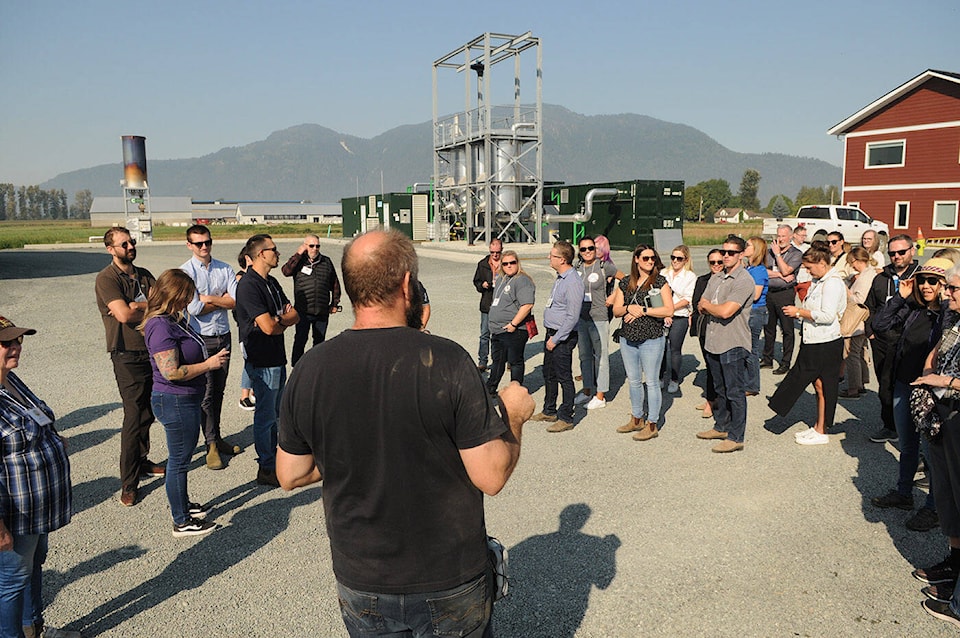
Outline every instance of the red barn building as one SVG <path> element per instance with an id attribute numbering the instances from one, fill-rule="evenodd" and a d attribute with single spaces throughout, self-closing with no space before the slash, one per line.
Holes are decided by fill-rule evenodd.
<path id="1" fill-rule="evenodd" d="M 927 70 L 858 111 L 829 130 L 828 134 L 844 137 L 844 158 L 842 200 L 849 205 L 857 205 L 871 216 L 888 224 L 892 235 L 902 232 L 916 236 L 919 227 L 927 239 L 960 235 L 958 217 L 960 206 L 960 74 L 933 70 Z"/>

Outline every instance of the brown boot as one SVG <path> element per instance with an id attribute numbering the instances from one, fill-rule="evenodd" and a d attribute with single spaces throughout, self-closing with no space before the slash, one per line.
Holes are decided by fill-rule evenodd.
<path id="1" fill-rule="evenodd" d="M 657 424 L 650 422 L 647 427 L 634 434 L 632 438 L 637 441 L 646 441 L 658 437 L 658 431 Z"/>
<path id="2" fill-rule="evenodd" d="M 635 431 L 642 430 L 646 425 L 646 421 L 641 418 L 633 417 L 631 414 L 630 420 L 624 425 L 615 429 L 619 433 L 629 433 Z"/>
<path id="3" fill-rule="evenodd" d="M 208 469 L 215 470 L 223 469 L 224 465 L 220 457 L 216 443 L 208 445 L 208 451 L 206 455 L 206 465 Z"/>

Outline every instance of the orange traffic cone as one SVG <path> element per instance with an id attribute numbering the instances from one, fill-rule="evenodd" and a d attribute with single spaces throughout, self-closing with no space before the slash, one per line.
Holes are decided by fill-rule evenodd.
<path id="1" fill-rule="evenodd" d="M 917 237 L 917 253 L 919 256 L 923 256 L 926 243 L 922 230 L 922 228 L 918 226 Z"/>

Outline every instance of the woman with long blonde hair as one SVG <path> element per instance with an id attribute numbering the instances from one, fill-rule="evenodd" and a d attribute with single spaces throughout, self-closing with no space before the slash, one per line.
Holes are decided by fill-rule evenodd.
<path id="1" fill-rule="evenodd" d="M 692 268 L 690 249 L 685 245 L 680 245 L 671 250 L 670 267 L 666 271 L 665 276 L 673 295 L 674 312 L 672 316 L 665 319 L 664 323 L 668 330 L 665 356 L 661 375 L 667 386 L 667 392 L 673 394 L 679 392 L 679 387 L 682 357 L 682 346 L 688 330 L 692 306 L 692 300 L 697 278 Z"/>

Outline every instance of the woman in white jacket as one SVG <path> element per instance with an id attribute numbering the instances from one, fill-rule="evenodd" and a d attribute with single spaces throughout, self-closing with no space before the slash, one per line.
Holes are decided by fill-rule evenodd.
<path id="1" fill-rule="evenodd" d="M 829 443 L 826 432 L 833 425 L 838 395 L 839 371 L 843 356 L 843 341 L 840 331 L 840 321 L 847 302 L 847 289 L 843 281 L 831 267 L 831 254 L 827 251 L 812 247 L 803 257 L 802 265 L 809 271 L 814 279 L 802 306 L 785 306 L 783 310 L 787 316 L 800 319 L 802 335 L 801 346 L 794 365 L 769 401 L 769 406 L 779 415 L 786 416 L 812 381 L 817 393 L 817 419 L 814 426 L 796 435 L 796 442 L 805 446 Z"/>

